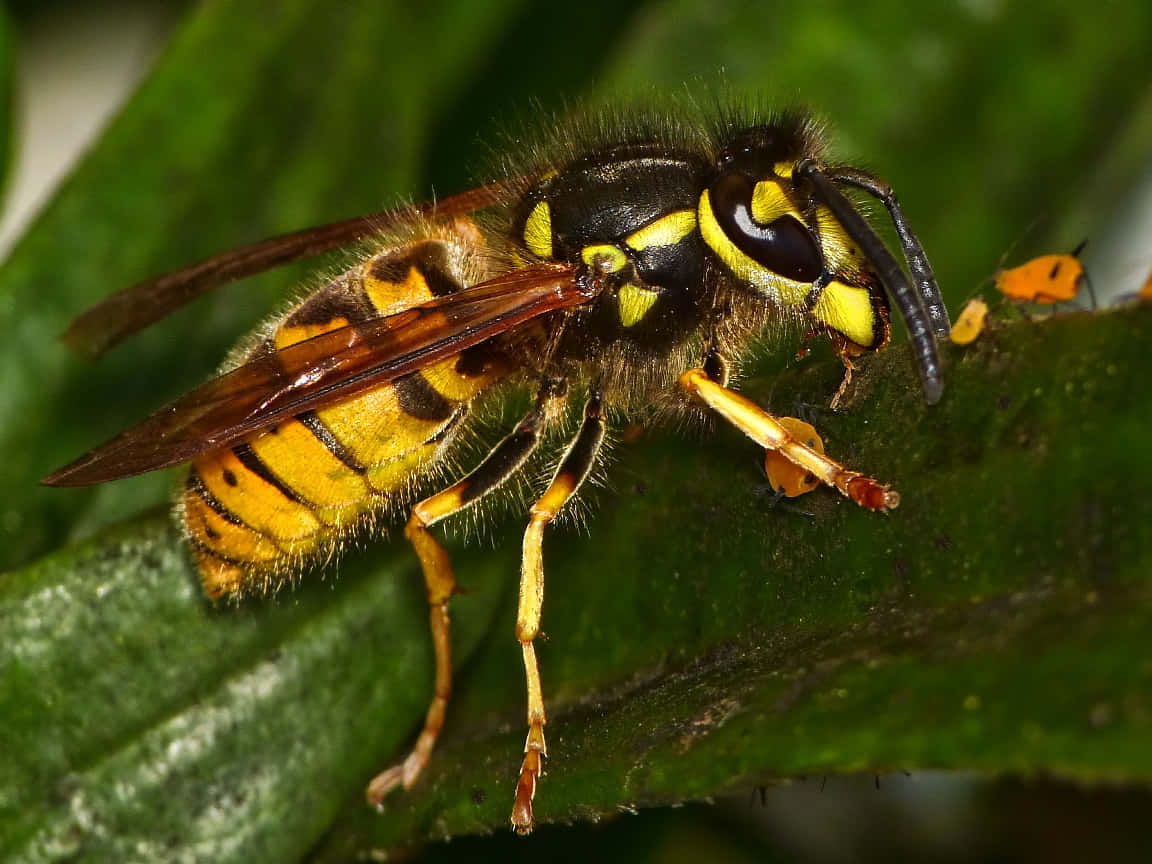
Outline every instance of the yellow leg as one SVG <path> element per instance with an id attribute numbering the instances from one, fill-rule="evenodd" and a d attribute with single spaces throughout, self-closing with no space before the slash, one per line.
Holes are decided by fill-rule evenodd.
<path id="1" fill-rule="evenodd" d="M 546 719 L 540 676 L 533 642 L 539 631 L 544 589 L 542 550 L 544 531 L 575 493 L 592 468 L 604 435 L 604 426 L 599 397 L 593 396 L 586 405 L 584 423 L 560 464 L 547 490 L 531 508 L 529 525 L 524 535 L 516 635 L 521 644 L 526 676 L 528 733 L 511 816 L 512 826 L 517 833 L 528 834 L 534 827 L 533 803 L 537 780 L 543 773 L 543 763 L 546 752 L 544 729 Z"/>
<path id="2" fill-rule="evenodd" d="M 411 752 L 405 760 L 377 775 L 369 784 L 367 794 L 368 802 L 379 807 L 385 795 L 400 784 L 410 789 L 428 761 L 443 724 L 452 685 L 451 638 L 448 602 L 457 588 L 449 557 L 427 529 L 437 521 L 462 508 L 461 495 L 465 480 L 455 486 L 415 505 L 404 532 L 418 554 L 425 579 L 436 665 L 434 694 L 426 714 L 424 726 Z"/>
<path id="3" fill-rule="evenodd" d="M 434 694 L 426 714 L 424 726 L 411 752 L 404 761 L 380 773 L 369 784 L 366 795 L 370 804 L 380 806 L 384 797 L 397 786 L 411 787 L 427 764 L 443 724 L 452 687 L 451 634 L 448 604 L 457 587 L 449 557 L 428 529 L 437 522 L 469 506 L 503 483 L 519 469 L 538 443 L 541 428 L 547 417 L 547 401 L 542 399 L 538 408 L 522 420 L 515 431 L 497 445 L 471 474 L 451 487 L 418 503 L 413 509 L 404 532 L 415 550 L 422 567 L 430 610 L 430 623 L 436 662 Z"/>
<path id="4" fill-rule="evenodd" d="M 894 508 L 899 504 L 899 494 L 873 479 L 846 468 L 834 460 L 805 446 L 796 440 L 776 418 L 750 400 L 724 387 L 711 378 L 703 368 L 687 370 L 680 376 L 680 386 L 698 398 L 766 449 L 774 450 L 796 465 L 864 507 L 881 511 Z"/>

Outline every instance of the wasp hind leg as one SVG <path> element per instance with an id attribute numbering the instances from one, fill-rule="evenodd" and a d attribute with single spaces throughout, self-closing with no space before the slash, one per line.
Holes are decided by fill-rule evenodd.
<path id="1" fill-rule="evenodd" d="M 369 784 L 366 794 L 369 803 L 379 807 L 387 794 L 399 785 L 410 789 L 428 762 L 443 724 L 452 686 L 451 633 L 448 604 L 457 587 L 448 554 L 428 530 L 435 523 L 476 503 L 480 498 L 499 487 L 518 471 L 537 445 L 548 416 L 549 403 L 560 394 L 550 392 L 538 400 L 536 408 L 524 417 L 513 432 L 503 439 L 468 476 L 447 489 L 416 504 L 406 525 L 405 534 L 414 547 L 422 568 L 430 610 L 430 623 L 436 662 L 434 694 L 426 714 L 424 726 L 412 750 L 405 760 L 380 773 Z"/>
<path id="2" fill-rule="evenodd" d="M 538 635 L 544 591 L 542 549 L 544 529 L 553 521 L 590 473 L 605 434 L 605 426 L 599 395 L 592 395 L 585 407 L 583 424 L 560 463 L 548 488 L 530 509 L 530 520 L 524 536 L 516 634 L 522 649 L 526 677 L 528 734 L 511 816 L 512 826 L 518 834 L 527 834 L 534 828 L 533 801 L 538 777 L 542 775 L 546 747 L 543 730 L 546 720 L 541 683 L 533 641 Z"/>
<path id="3" fill-rule="evenodd" d="M 702 368 L 690 369 L 682 374 L 679 380 L 682 388 L 703 402 L 767 450 L 775 450 L 794 464 L 865 508 L 883 511 L 898 506 L 899 494 L 873 479 L 850 469 L 797 441 L 774 416 L 747 398 L 726 388 L 726 363 L 718 354 L 712 353 Z"/>

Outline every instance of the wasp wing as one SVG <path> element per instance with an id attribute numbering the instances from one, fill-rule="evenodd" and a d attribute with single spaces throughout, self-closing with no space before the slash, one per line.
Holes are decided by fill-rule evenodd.
<path id="1" fill-rule="evenodd" d="M 136 332 L 159 320 L 212 289 L 298 260 L 319 255 L 370 236 L 413 216 L 421 216 L 437 222 L 444 222 L 493 205 L 506 198 L 505 184 L 495 183 L 440 200 L 380 212 L 372 215 L 289 233 L 229 251 L 173 272 L 132 285 L 101 300 L 74 319 L 62 337 L 64 342 L 80 353 L 97 356 Z"/>
<path id="2" fill-rule="evenodd" d="M 308 410 L 352 397 L 449 357 L 542 314 L 587 302 L 597 290 L 589 281 L 576 278 L 574 268 L 563 265 L 538 265 L 523 268 L 399 313 L 335 329 L 277 351 L 270 350 L 199 387 L 42 481 L 45 485 L 84 486 L 147 472 L 184 462 Z"/>

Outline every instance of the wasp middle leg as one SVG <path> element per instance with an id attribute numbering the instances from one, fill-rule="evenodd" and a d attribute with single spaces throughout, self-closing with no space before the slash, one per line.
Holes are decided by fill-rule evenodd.
<path id="1" fill-rule="evenodd" d="M 437 522 L 474 504 L 485 495 L 498 488 L 518 471 L 538 445 L 543 430 L 556 404 L 563 401 L 562 388 L 549 383 L 543 387 L 535 408 L 522 419 L 514 431 L 502 440 L 468 476 L 441 492 L 421 501 L 413 507 L 405 532 L 419 558 L 425 580 L 436 665 L 434 692 L 421 733 L 407 759 L 375 776 L 365 793 L 370 804 L 379 806 L 386 795 L 399 784 L 410 789 L 428 762 L 443 724 L 452 686 L 451 633 L 448 604 L 457 587 L 449 556 L 428 529 Z"/>
<path id="2" fill-rule="evenodd" d="M 534 827 L 533 802 L 537 779 L 542 774 L 546 747 L 543 730 L 546 720 L 541 684 L 534 644 L 539 629 L 544 591 L 542 549 L 544 529 L 553 521 L 590 473 L 604 438 L 605 427 L 600 396 L 594 393 L 586 403 L 583 423 L 560 463 L 548 488 L 530 509 L 530 520 L 524 536 L 516 634 L 522 649 L 526 677 L 528 734 L 525 745 L 525 753 L 517 785 L 511 819 L 514 830 L 521 834 L 528 834 Z"/>
<path id="3" fill-rule="evenodd" d="M 680 376 L 679 385 L 689 393 L 698 398 L 763 447 L 775 451 L 825 484 L 834 488 L 863 507 L 874 510 L 892 509 L 899 504 L 899 494 L 875 480 L 851 469 L 797 441 L 778 419 L 747 398 L 724 387 L 727 363 L 721 356 L 712 352 L 702 368 L 689 369 Z"/>

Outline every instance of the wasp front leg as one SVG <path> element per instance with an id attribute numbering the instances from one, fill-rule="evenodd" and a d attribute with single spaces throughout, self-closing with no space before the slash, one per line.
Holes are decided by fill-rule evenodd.
<path id="1" fill-rule="evenodd" d="M 752 401 L 725 387 L 727 363 L 719 354 L 711 353 L 703 368 L 690 369 L 681 375 L 679 381 L 682 388 L 703 402 L 767 450 L 773 450 L 826 485 L 836 488 L 843 494 L 865 508 L 882 511 L 894 508 L 899 504 L 899 494 L 875 480 L 850 469 L 797 441 L 778 419 Z"/>
<path id="2" fill-rule="evenodd" d="M 501 441 L 472 473 L 449 488 L 420 502 L 414 506 L 405 531 L 419 558 L 425 580 L 436 665 L 434 694 L 426 714 L 424 726 L 411 752 L 405 760 L 377 775 L 369 784 L 366 795 L 370 804 L 380 806 L 384 796 L 399 785 L 410 789 L 428 762 L 442 727 L 452 687 L 451 637 L 448 604 L 457 588 L 449 556 L 428 529 L 437 522 L 474 504 L 485 495 L 499 487 L 519 470 L 538 444 L 542 430 L 550 415 L 552 406 L 561 400 L 562 392 L 550 390 L 539 398 L 536 408 L 524 417 L 513 432 Z"/>
<path id="3" fill-rule="evenodd" d="M 511 817 L 512 825 L 516 833 L 527 834 L 534 828 L 533 801 L 538 777 L 542 774 L 546 747 L 543 729 L 546 721 L 540 677 L 533 643 L 539 631 L 544 589 L 542 551 L 544 531 L 574 495 L 590 472 L 604 438 L 605 428 L 600 397 L 594 394 L 587 402 L 581 427 L 562 460 L 547 490 L 530 509 L 530 521 L 523 540 L 522 565 L 516 635 L 521 645 L 526 675 L 528 735 Z"/>

